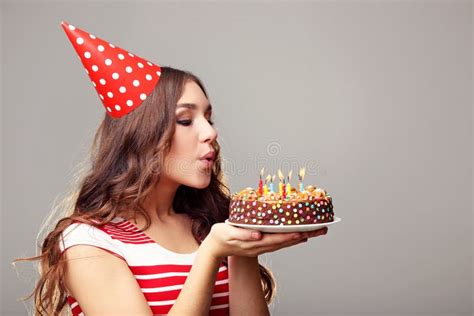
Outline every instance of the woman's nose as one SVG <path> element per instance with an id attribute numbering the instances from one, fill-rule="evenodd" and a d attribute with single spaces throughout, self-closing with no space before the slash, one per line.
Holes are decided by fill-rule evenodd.
<path id="1" fill-rule="evenodd" d="M 206 142 L 210 141 L 210 142 L 214 141 L 217 137 L 217 132 L 213 126 L 208 122 L 206 121 L 207 122 L 203 125 L 203 129 L 201 133 L 201 140 L 202 142 Z"/>

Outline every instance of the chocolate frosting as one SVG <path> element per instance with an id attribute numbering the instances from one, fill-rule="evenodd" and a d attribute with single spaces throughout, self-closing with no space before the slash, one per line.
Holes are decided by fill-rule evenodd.
<path id="1" fill-rule="evenodd" d="M 260 196 L 257 191 L 249 187 L 239 192 L 232 195 L 229 212 L 229 222 L 258 225 L 299 225 L 332 222 L 334 218 L 332 199 L 325 190 L 316 188 L 310 185 L 305 188 L 302 192 L 298 192 L 293 188 L 291 193 L 285 196 L 272 192 Z"/>

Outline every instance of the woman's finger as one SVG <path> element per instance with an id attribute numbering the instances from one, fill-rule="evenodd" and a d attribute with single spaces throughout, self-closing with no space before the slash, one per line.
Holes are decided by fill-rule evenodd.
<path id="1" fill-rule="evenodd" d="M 229 240 L 237 240 L 246 241 L 257 240 L 261 239 L 262 235 L 262 232 L 252 229 L 246 229 L 238 227 L 229 224 L 225 224 L 229 226 L 226 229 L 227 235 Z"/>
<path id="2" fill-rule="evenodd" d="M 285 243 L 278 245 L 274 245 L 258 247 L 253 250 L 260 254 L 268 253 L 272 252 L 285 248 L 291 247 L 301 243 L 304 243 L 309 238 L 300 238 L 296 240 L 291 240 Z"/>
<path id="3" fill-rule="evenodd" d="M 273 247 L 276 245 L 281 245 L 286 243 L 300 240 L 303 236 L 297 232 L 297 234 L 293 233 L 263 233 L 260 240 L 252 241 L 245 241 L 245 247 L 250 249 L 254 248 L 269 247 Z"/>
<path id="4" fill-rule="evenodd" d="M 323 235 L 327 234 L 328 230 L 327 226 L 322 228 L 314 231 L 309 232 L 308 237 L 314 237 Z"/>
<path id="5" fill-rule="evenodd" d="M 323 228 L 317 230 L 305 232 L 300 233 L 301 237 L 296 239 L 297 240 L 290 240 L 285 243 L 278 245 L 275 249 L 275 245 L 264 246 L 257 248 L 263 253 L 268 252 L 272 252 L 283 248 L 290 247 L 297 244 L 302 243 L 306 241 L 310 238 L 319 236 L 324 235 L 327 233 L 328 229 L 327 227 L 323 227 Z"/>

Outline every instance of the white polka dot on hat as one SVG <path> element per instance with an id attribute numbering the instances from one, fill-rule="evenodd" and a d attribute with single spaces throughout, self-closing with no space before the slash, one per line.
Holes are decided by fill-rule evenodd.
<path id="1" fill-rule="evenodd" d="M 107 114 L 114 118 L 119 118 L 129 113 L 142 104 L 145 99 L 149 96 L 160 79 L 161 69 L 158 65 L 125 50 L 102 39 L 69 24 L 63 21 L 61 25 L 82 62 L 102 102 Z M 106 80 L 111 78 L 114 80 Z M 103 97 L 105 94 L 107 98 Z"/>

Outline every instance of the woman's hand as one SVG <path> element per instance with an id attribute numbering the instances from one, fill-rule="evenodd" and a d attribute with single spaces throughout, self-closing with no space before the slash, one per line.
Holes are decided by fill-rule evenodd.
<path id="1" fill-rule="evenodd" d="M 241 228 L 225 223 L 216 223 L 211 228 L 210 232 L 201 244 L 210 254 L 216 258 L 222 258 L 234 255 L 238 256 L 255 257 L 264 253 L 271 252 L 284 248 L 292 246 L 305 241 L 309 238 L 327 234 L 328 228 L 326 227 L 312 231 L 307 232 L 277 233 L 263 233 L 257 230 Z"/>

